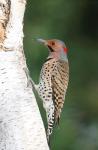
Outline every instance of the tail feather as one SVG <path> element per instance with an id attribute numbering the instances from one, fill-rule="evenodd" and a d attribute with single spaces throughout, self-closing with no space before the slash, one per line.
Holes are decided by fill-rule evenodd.
<path id="1" fill-rule="evenodd" d="M 59 115 L 56 119 L 55 117 L 55 125 L 59 125 L 60 120 L 60 116 Z"/>
<path id="2" fill-rule="evenodd" d="M 59 125 L 60 120 L 61 108 L 60 109 L 56 108 L 55 107 L 54 116 L 55 120 L 54 118 L 55 122 L 55 125 Z"/>
<path id="3" fill-rule="evenodd" d="M 55 121 L 54 116 L 54 112 L 51 116 L 50 113 L 51 112 L 48 112 L 47 119 L 48 123 L 47 134 L 47 140 L 49 145 L 50 141 L 50 137 L 52 133 L 54 127 Z"/>

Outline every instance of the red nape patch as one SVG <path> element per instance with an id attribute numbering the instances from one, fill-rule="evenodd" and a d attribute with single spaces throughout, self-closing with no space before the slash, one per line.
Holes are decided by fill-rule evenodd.
<path id="1" fill-rule="evenodd" d="M 64 47 L 63 49 L 65 50 L 63 51 L 67 53 L 68 52 L 68 48 Z"/>

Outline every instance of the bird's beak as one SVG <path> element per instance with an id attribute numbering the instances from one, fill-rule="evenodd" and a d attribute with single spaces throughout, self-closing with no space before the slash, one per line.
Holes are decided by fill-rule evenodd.
<path id="1" fill-rule="evenodd" d="M 47 45 L 47 41 L 43 39 L 37 39 L 37 41 L 46 45 Z"/>

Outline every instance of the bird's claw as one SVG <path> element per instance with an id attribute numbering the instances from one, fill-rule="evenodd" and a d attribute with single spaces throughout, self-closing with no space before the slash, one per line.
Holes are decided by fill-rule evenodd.
<path id="1" fill-rule="evenodd" d="M 33 86 L 32 87 L 34 91 L 35 89 L 35 84 L 31 77 L 30 77 L 28 68 L 23 68 L 25 72 L 27 79 L 27 87 Z"/>
<path id="2" fill-rule="evenodd" d="M 31 84 L 31 80 L 32 80 L 30 76 L 29 77 L 29 72 L 28 68 L 23 68 L 23 69 L 25 72 L 27 79 L 27 86 L 28 88 Z"/>
<path id="3" fill-rule="evenodd" d="M 30 87 L 32 85 L 31 81 L 32 83 L 32 79 L 29 77 L 27 80 L 27 87 Z"/>

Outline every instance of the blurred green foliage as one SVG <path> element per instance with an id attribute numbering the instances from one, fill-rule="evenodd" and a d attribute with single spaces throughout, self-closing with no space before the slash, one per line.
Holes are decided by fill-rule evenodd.
<path id="1" fill-rule="evenodd" d="M 48 54 L 48 50 L 42 45 L 36 42 L 36 38 L 50 39 L 55 38 L 63 40 L 66 44 L 69 49 L 68 55 L 70 67 L 70 80 L 68 89 L 66 97 L 66 100 L 63 111 L 61 116 L 60 125 L 55 129 L 51 139 L 51 150 L 98 150 L 98 0 L 48 0 L 28 0 L 27 6 L 25 14 L 24 31 L 24 48 L 28 66 L 32 77 L 38 84 L 38 80 L 41 67 L 45 60 Z M 37 98 L 40 109 L 42 113 L 43 119 L 45 116 L 45 112 L 43 109 L 41 100 Z M 46 120 L 44 119 L 44 122 L 46 126 Z"/>

